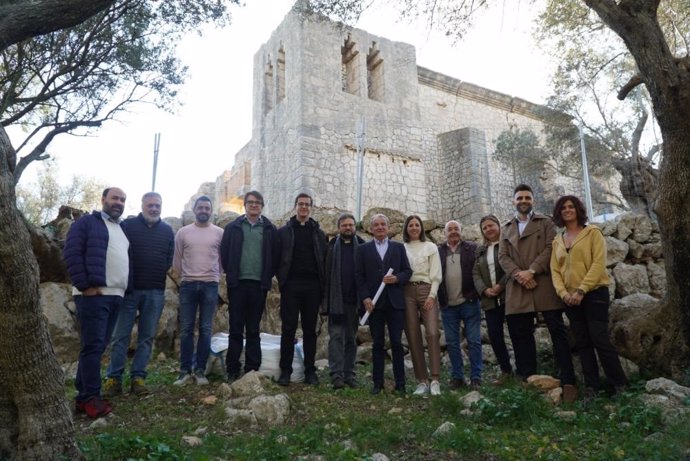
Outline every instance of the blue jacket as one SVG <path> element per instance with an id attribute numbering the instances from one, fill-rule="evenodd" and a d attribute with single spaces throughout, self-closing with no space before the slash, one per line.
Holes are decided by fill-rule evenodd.
<path id="1" fill-rule="evenodd" d="M 103 221 L 100 211 L 94 211 L 89 215 L 85 215 L 73 223 L 68 232 L 63 253 L 63 258 L 73 286 L 82 292 L 91 287 L 106 287 L 106 259 L 109 237 L 106 225 Z M 128 288 L 132 286 L 132 280 L 133 272 L 131 268 L 131 256 Z M 120 226 L 125 230 L 125 224 L 121 221 Z"/>
<path id="2" fill-rule="evenodd" d="M 133 269 L 133 288 L 137 290 L 159 289 L 164 291 L 166 283 L 166 274 L 172 263 L 174 251 L 174 234 L 171 226 L 160 220 L 150 228 L 141 212 L 137 217 L 130 218 L 124 221 L 126 234 L 130 242 L 131 265 Z"/>
<path id="3" fill-rule="evenodd" d="M 228 289 L 239 286 L 239 281 L 240 263 L 244 236 L 241 225 L 246 216 L 244 215 L 237 218 L 225 226 L 221 244 L 221 261 L 222 267 L 226 274 L 226 281 Z M 268 218 L 262 216 L 263 225 L 262 258 L 262 271 L 260 284 L 262 289 L 267 291 L 271 289 L 272 279 L 276 272 L 279 254 L 279 242 L 276 228 Z"/>
<path id="4" fill-rule="evenodd" d="M 375 245 L 376 241 L 372 240 L 358 247 L 355 256 L 355 273 L 358 289 L 358 297 L 361 302 L 367 298 L 373 299 L 389 267 L 393 269 L 393 275 L 397 276 L 399 283 L 386 285 L 382 295 L 387 297 L 391 306 L 396 309 L 405 310 L 404 296 L 402 286 L 408 282 L 412 274 L 412 270 L 408 260 L 404 244 L 389 239 L 387 251 L 382 262 Z"/>

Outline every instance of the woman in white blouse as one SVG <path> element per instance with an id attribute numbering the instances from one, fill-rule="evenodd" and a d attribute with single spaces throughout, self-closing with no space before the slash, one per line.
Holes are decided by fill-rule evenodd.
<path id="1" fill-rule="evenodd" d="M 440 395 L 440 353 L 439 310 L 436 298 L 438 289 L 442 279 L 442 272 L 440 259 L 437 246 L 431 242 L 427 242 L 422 221 L 419 216 L 413 215 L 406 219 L 403 231 L 403 239 L 413 274 L 408 283 L 404 286 L 405 304 L 405 331 L 413 364 L 415 376 L 418 382 L 414 395 L 423 395 L 429 393 L 433 395 Z M 425 328 L 425 336 L 428 349 L 431 383 L 429 383 L 429 372 L 426 364 L 420 324 L 420 318 Z"/>

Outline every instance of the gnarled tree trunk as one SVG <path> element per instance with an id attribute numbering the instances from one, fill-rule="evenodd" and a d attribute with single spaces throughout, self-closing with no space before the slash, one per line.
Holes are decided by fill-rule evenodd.
<path id="1" fill-rule="evenodd" d="M 32 250 L 29 233 L 15 206 L 14 178 L 12 173 L 13 163 L 13 150 L 4 129 L 0 126 L 0 240 L 2 244 L 0 248 L 0 325 L 2 329 L 0 336 L 0 457 L 20 460 L 76 459 L 81 457 L 74 439 L 74 427 L 65 397 L 63 373 L 54 355 L 48 329 L 39 305 L 39 277 L 37 263 Z"/>
<path id="2" fill-rule="evenodd" d="M 690 71 L 671 53 L 656 16 L 661 0 L 621 0 L 617 2 L 606 0 L 584 0 L 614 32 L 622 38 L 637 63 L 642 79 L 650 95 L 663 140 L 663 155 L 659 175 L 659 187 L 655 210 L 659 218 L 667 279 L 667 295 L 655 316 L 662 334 L 655 334 L 652 341 L 645 345 L 642 364 L 656 371 L 676 377 L 681 377 L 690 365 L 690 236 Z"/>

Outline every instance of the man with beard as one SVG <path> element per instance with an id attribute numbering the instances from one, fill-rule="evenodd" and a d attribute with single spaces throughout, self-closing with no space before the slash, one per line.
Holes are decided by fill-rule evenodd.
<path id="1" fill-rule="evenodd" d="M 517 374 L 523 379 L 537 372 L 537 363 L 536 345 L 534 335 L 536 314 L 540 311 L 551 335 L 556 362 L 560 370 L 560 378 L 563 385 L 563 402 L 573 402 L 577 396 L 574 370 L 563 317 L 564 308 L 553 286 L 550 273 L 550 263 L 552 243 L 556 234 L 555 226 L 550 218 L 533 210 L 534 202 L 532 189 L 527 184 L 520 184 L 514 190 L 513 204 L 516 210 L 516 216 L 503 226 L 499 248 L 499 262 L 508 277 L 506 288 L 506 318 L 515 356 Z"/>
<path id="2" fill-rule="evenodd" d="M 103 391 L 104 396 L 111 397 L 122 393 L 122 378 L 126 362 L 132 329 L 138 314 L 137 329 L 137 344 L 130 370 L 130 391 L 140 395 L 148 392 L 145 381 L 147 375 L 146 368 L 152 354 L 152 345 L 164 304 L 164 294 L 167 272 L 172 263 L 174 248 L 174 235 L 171 226 L 161 220 L 162 197 L 157 192 L 147 192 L 142 198 L 141 214 L 125 220 L 125 230 L 131 246 L 131 254 L 133 273 L 133 290 L 125 296 L 113 334 L 110 362 L 107 369 L 107 377 Z"/>
<path id="3" fill-rule="evenodd" d="M 180 373 L 174 385 L 183 385 L 195 380 L 198 385 L 207 385 L 209 382 L 205 375 L 205 370 L 210 350 L 212 323 L 218 299 L 218 287 L 221 273 L 220 250 L 223 229 L 211 223 L 212 207 L 211 199 L 203 194 L 194 203 L 195 222 L 180 229 L 176 234 L 173 269 L 181 279 L 179 288 L 180 350 Z M 195 355 L 194 332 L 198 310 L 199 330 Z"/>
<path id="4" fill-rule="evenodd" d="M 354 216 L 345 212 L 339 216 L 337 223 L 339 234 L 329 242 L 329 247 L 326 262 L 326 290 L 321 313 L 328 316 L 329 341 L 328 350 L 329 366 L 333 389 L 340 389 L 347 385 L 353 388 L 357 387 L 355 372 L 356 350 L 357 350 L 356 335 L 358 328 L 358 318 L 357 289 L 355 277 L 355 254 L 359 245 L 365 241 L 355 234 L 356 225 Z"/>
<path id="5" fill-rule="evenodd" d="M 85 413 L 91 418 L 97 418 L 109 414 L 112 410 L 112 405 L 101 397 L 101 357 L 110 339 L 124 295 L 130 283 L 131 273 L 130 269 L 129 244 L 120 218 L 124 210 L 126 195 L 120 188 L 112 187 L 104 190 L 102 196 L 102 211 L 96 211 L 79 219 L 71 226 L 66 239 L 63 257 L 73 285 L 73 293 L 80 330 L 80 353 L 75 385 L 78 392 L 75 403 L 76 413 Z"/>

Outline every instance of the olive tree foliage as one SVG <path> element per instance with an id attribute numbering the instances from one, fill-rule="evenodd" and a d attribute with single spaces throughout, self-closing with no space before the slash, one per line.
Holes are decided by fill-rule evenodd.
<path id="1" fill-rule="evenodd" d="M 609 59 L 622 62 L 616 75 L 619 79 L 603 85 L 604 93 L 595 93 L 592 107 L 594 111 L 625 113 L 634 109 L 636 88 L 643 86 L 649 97 L 650 107 L 657 125 L 657 137 L 642 155 L 638 146 L 648 119 L 640 110 L 637 117 L 599 125 L 618 131 L 632 132 L 632 136 L 621 136 L 609 142 L 617 147 L 616 152 L 626 152 L 625 143 L 627 138 L 630 155 L 636 151 L 639 158 L 658 155 L 658 187 L 651 207 L 658 217 L 659 221 L 667 280 L 667 294 L 663 302 L 613 328 L 613 341 L 627 352 L 628 356 L 646 369 L 674 376 L 684 376 L 690 364 L 690 272 L 686 270 L 690 262 L 690 180 L 690 60 L 686 30 L 680 26 L 686 22 L 690 10 L 687 0 L 550 0 L 544 5 L 581 15 L 587 21 L 572 34 L 569 26 L 554 24 L 548 33 L 553 40 L 566 42 L 580 39 L 582 54 L 573 63 L 583 65 L 600 55 L 588 45 L 605 46 L 623 43 L 619 54 L 610 55 Z M 495 4 L 503 2 L 456 0 L 424 0 L 411 5 L 406 1 L 400 2 L 404 17 L 423 13 L 429 22 L 453 37 L 461 37 L 468 26 L 460 23 L 454 30 L 454 19 L 473 14 L 489 3 Z M 613 104 L 613 99 L 601 99 L 602 94 L 608 95 L 616 91 L 620 100 L 631 99 L 627 106 Z M 439 19 L 441 10 L 455 11 L 448 19 Z M 600 33 L 607 38 L 596 44 L 590 39 Z M 628 79 L 621 88 L 616 85 Z M 524 1 L 530 5 L 538 2 Z"/>
<path id="2" fill-rule="evenodd" d="M 17 182 L 31 161 L 47 159 L 46 149 L 55 136 L 65 133 L 85 133 L 132 107 L 134 103 L 152 103 L 166 109 L 173 109 L 177 103 L 175 98 L 179 87 L 184 81 L 186 69 L 175 56 L 175 44 L 185 34 L 208 22 L 223 26 L 231 19 L 227 7 L 230 2 L 175 0 L 156 2 L 141 0 L 127 0 L 118 2 L 79 25 L 33 38 L 28 38 L 0 51 L 0 123 L 4 127 L 21 124 L 27 137 L 14 143 L 18 158 L 14 174 Z"/>
<path id="3" fill-rule="evenodd" d="M 593 138 L 607 151 L 609 164 L 622 174 L 621 191 L 633 210 L 655 216 L 653 208 L 658 186 L 658 166 L 663 154 L 660 131 L 654 117 L 650 117 L 651 105 L 649 93 L 644 86 L 633 86 L 634 82 L 641 83 L 635 61 L 622 40 L 599 17 L 596 12 L 578 0 L 548 2 L 536 25 L 535 35 L 540 46 L 559 63 L 552 79 L 553 95 L 549 98 L 548 105 L 573 117 L 574 121 L 582 126 L 586 135 Z M 687 55 L 690 36 L 690 9 L 687 0 L 673 0 L 664 2 L 656 17 L 673 54 L 677 56 Z M 558 127 L 549 127 L 551 137 L 565 146 L 573 136 Z M 629 97 L 619 101 L 623 91 Z"/>
<path id="4" fill-rule="evenodd" d="M 70 181 L 64 185 L 59 182 L 59 170 L 57 162 L 52 158 L 42 163 L 35 180 L 28 184 L 18 184 L 16 189 L 17 199 L 17 206 L 30 223 L 37 226 L 42 226 L 56 217 L 59 209 L 63 205 L 82 210 L 91 210 L 100 208 L 102 191 L 108 186 L 93 177 L 73 175 Z"/>
<path id="5" fill-rule="evenodd" d="M 4 268 L 0 277 L 0 438 L 0 459 L 19 460 L 80 459 L 70 407 L 65 395 L 63 372 L 56 359 L 39 299 L 39 272 L 26 222 L 16 207 L 16 183 L 27 163 L 44 157 L 45 149 L 55 136 L 83 128 L 95 128 L 132 102 L 143 99 L 147 92 L 156 95 L 155 102 L 164 107 L 173 100 L 175 87 L 182 81 L 183 68 L 171 52 L 178 37 L 208 22 L 223 24 L 229 20 L 228 8 L 236 0 L 171 0 L 159 1 L 127 0 L 0 0 L 0 241 L 0 264 Z M 15 146 L 4 127 L 23 124 L 31 139 Z"/>

